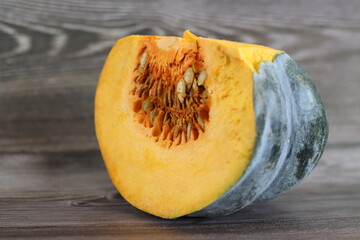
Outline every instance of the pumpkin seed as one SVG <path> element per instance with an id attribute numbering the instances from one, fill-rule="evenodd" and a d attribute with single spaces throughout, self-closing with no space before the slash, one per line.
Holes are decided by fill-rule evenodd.
<path id="1" fill-rule="evenodd" d="M 177 82 L 176 90 L 176 94 L 178 98 L 181 103 L 184 101 L 185 93 L 185 86 L 184 79 L 180 79 L 178 83 Z"/>
<path id="2" fill-rule="evenodd" d="M 193 81 L 194 77 L 194 72 L 192 68 L 188 68 L 188 70 L 187 68 L 184 74 L 184 79 L 186 84 L 191 85 Z"/>
<path id="3" fill-rule="evenodd" d="M 138 70 L 141 75 L 144 71 L 145 67 L 148 57 L 147 53 L 145 51 L 140 58 L 140 62 Z"/>
<path id="4" fill-rule="evenodd" d="M 204 132 L 205 128 L 205 125 L 199 114 L 197 114 L 196 119 L 198 123 Z"/>
<path id="5" fill-rule="evenodd" d="M 138 86 L 135 91 L 135 94 L 139 93 L 141 89 L 141 86 Z"/>
<path id="6" fill-rule="evenodd" d="M 141 79 L 139 75 L 140 80 L 138 81 L 143 84 L 146 82 L 147 78 L 142 77 Z"/>
<path id="7" fill-rule="evenodd" d="M 162 81 L 161 78 L 160 80 L 157 87 L 157 96 L 160 96 L 161 95 L 162 85 L 161 86 Z"/>
<path id="8" fill-rule="evenodd" d="M 162 140 L 165 140 L 170 132 L 171 130 L 168 124 L 166 122 L 163 127 L 162 136 Z"/>
<path id="9" fill-rule="evenodd" d="M 144 52 L 141 57 L 140 60 L 140 65 L 141 67 L 145 67 L 146 61 L 147 63 L 148 56 L 146 52 Z"/>
<path id="10" fill-rule="evenodd" d="M 190 106 L 189 101 L 189 99 L 187 97 L 185 100 L 185 108 L 188 108 Z"/>
<path id="11" fill-rule="evenodd" d="M 152 77 L 151 79 L 151 77 L 147 77 L 145 81 L 145 85 L 147 85 L 147 88 L 151 82 Z"/>
<path id="12" fill-rule="evenodd" d="M 191 65 L 193 66 L 191 67 L 194 73 L 198 72 L 196 70 L 196 69 L 195 65 Z"/>
<path id="13" fill-rule="evenodd" d="M 152 96 L 156 96 L 157 94 L 156 95 L 157 90 L 157 86 L 158 82 L 156 82 L 158 81 L 154 82 L 150 88 L 149 95 Z"/>
<path id="14" fill-rule="evenodd" d="M 194 79 L 192 86 L 192 90 L 196 92 L 198 92 L 198 84 L 196 79 Z"/>
<path id="15" fill-rule="evenodd" d="M 155 82 L 153 78 L 150 78 L 150 81 L 148 87 L 150 90 L 152 88 L 156 81 Z"/>
<path id="16" fill-rule="evenodd" d="M 166 108 L 167 105 L 167 92 L 165 92 L 163 96 L 163 101 Z"/>
<path id="17" fill-rule="evenodd" d="M 189 124 L 188 123 L 186 131 L 187 135 L 187 139 L 189 142 L 191 135 L 192 124 L 190 121 Z"/>
<path id="18" fill-rule="evenodd" d="M 173 138 L 175 138 L 173 139 L 177 138 L 178 135 L 181 127 L 178 125 L 177 125 L 174 130 Z"/>
<path id="19" fill-rule="evenodd" d="M 166 112 L 166 113 L 163 120 L 163 124 L 164 124 L 168 122 L 168 118 L 169 112 Z"/>
<path id="20" fill-rule="evenodd" d="M 141 100 L 138 100 L 134 102 L 133 108 L 134 112 L 139 112 L 140 111 L 142 107 L 142 103 Z"/>
<path id="21" fill-rule="evenodd" d="M 139 98 L 146 99 L 148 96 L 148 89 L 141 89 L 140 92 L 139 96 L 141 97 Z"/>
<path id="22" fill-rule="evenodd" d="M 207 99 L 208 97 L 208 91 L 205 89 L 202 93 L 204 99 Z"/>
<path id="23" fill-rule="evenodd" d="M 143 103 L 142 107 L 145 112 L 148 112 L 154 108 L 154 105 L 148 97 Z"/>
<path id="24" fill-rule="evenodd" d="M 154 124 L 154 120 L 158 114 L 157 110 L 152 110 L 150 114 L 150 122 L 153 126 Z"/>
<path id="25" fill-rule="evenodd" d="M 169 94 L 167 95 L 168 97 L 168 102 L 170 108 L 172 105 L 172 93 L 174 92 L 171 91 L 167 93 Z"/>
<path id="26" fill-rule="evenodd" d="M 201 71 L 198 77 L 198 84 L 199 86 L 203 85 L 207 77 L 207 73 L 206 70 L 202 70 L 204 71 Z"/>

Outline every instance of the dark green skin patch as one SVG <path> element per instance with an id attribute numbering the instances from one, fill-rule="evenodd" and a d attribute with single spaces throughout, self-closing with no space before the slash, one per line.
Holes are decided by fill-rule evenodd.
<path id="1" fill-rule="evenodd" d="M 187 216 L 219 216 L 233 213 L 248 205 L 270 199 L 290 189 L 307 177 L 314 168 L 322 155 L 328 136 L 328 127 L 327 118 L 321 98 L 310 78 L 285 52 L 276 56 L 274 62 L 262 62 L 258 73 L 254 73 L 253 77 L 254 83 L 254 103 L 256 118 L 256 131 L 257 135 L 255 148 L 250 162 L 243 176 L 224 194 L 213 203 L 199 211 L 193 213 Z"/>

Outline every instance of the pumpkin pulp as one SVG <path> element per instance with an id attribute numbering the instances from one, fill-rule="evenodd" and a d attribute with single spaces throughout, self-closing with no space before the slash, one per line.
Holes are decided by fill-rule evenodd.
<path id="1" fill-rule="evenodd" d="M 151 132 L 147 134 L 153 137 L 153 140 L 164 146 L 169 148 L 175 146 L 197 139 L 205 130 L 205 125 L 209 118 L 210 99 L 208 99 L 208 94 L 204 84 L 207 77 L 207 73 L 203 65 L 203 61 L 198 53 L 198 48 L 196 42 L 191 41 L 183 42 L 178 38 L 168 38 L 158 39 L 155 37 L 145 37 L 143 43 L 145 47 L 141 52 L 139 63 L 134 80 L 133 99 L 134 104 L 133 108 L 136 120 L 147 128 L 151 128 Z"/>
<path id="2" fill-rule="evenodd" d="M 103 157 L 111 179 L 117 189 L 126 200 L 136 207 L 151 214 L 165 218 L 174 218 L 188 214 L 206 207 L 222 195 L 241 178 L 252 156 L 256 137 L 256 125 L 253 104 L 253 72 L 257 70 L 261 61 L 272 61 L 280 51 L 265 47 L 197 37 L 186 30 L 183 38 L 151 36 L 131 36 L 118 40 L 109 55 L 102 71 L 96 93 L 95 108 L 95 116 L 96 132 Z M 190 68 L 194 71 L 194 79 L 199 80 L 201 71 L 206 71 L 206 79 L 202 85 L 197 85 L 198 89 L 184 80 L 185 71 Z M 182 79 L 185 83 L 185 90 L 179 92 L 177 86 Z M 191 104 L 186 103 L 192 93 L 193 97 Z M 161 93 L 156 92 L 160 83 Z M 190 136 L 187 129 L 191 122 Z M 170 98 L 164 96 L 163 92 L 167 92 Z M 203 125 L 197 120 L 200 116 Z"/>

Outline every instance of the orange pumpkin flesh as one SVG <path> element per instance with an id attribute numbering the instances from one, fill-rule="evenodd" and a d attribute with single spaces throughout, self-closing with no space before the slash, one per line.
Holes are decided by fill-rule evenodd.
<path id="1" fill-rule="evenodd" d="M 131 36 L 118 40 L 109 54 L 101 74 L 96 94 L 95 109 L 96 132 L 102 154 L 112 182 L 124 198 L 134 206 L 151 214 L 165 218 L 176 218 L 202 209 L 212 203 L 222 195 L 241 178 L 252 156 L 256 137 L 253 101 L 253 72 L 257 70 L 261 61 L 272 61 L 280 51 L 260 46 L 197 37 L 186 30 L 183 38 L 151 36 Z M 199 79 L 201 71 L 205 70 L 207 75 L 204 83 L 195 91 L 191 84 L 185 84 L 186 91 L 183 95 L 183 103 L 179 98 L 177 85 L 184 77 L 185 71 L 189 68 L 193 69 L 195 79 Z M 147 56 L 145 66 L 140 65 L 145 52 Z M 162 91 L 157 91 L 159 85 Z"/>

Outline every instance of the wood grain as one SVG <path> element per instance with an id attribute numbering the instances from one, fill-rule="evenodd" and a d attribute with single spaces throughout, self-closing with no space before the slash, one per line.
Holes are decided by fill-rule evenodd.
<path id="1" fill-rule="evenodd" d="M 213 1 L 203 0 L 167 1 L 163 0 L 143 1 L 35 0 L 0 0 L 0 237 L 76 239 L 114 239 L 120 237 L 134 239 L 206 239 L 360 239 L 360 67 L 360 1 L 354 0 L 281 1 Z M 328 146 L 314 173 L 303 183 L 291 191 L 269 202 L 249 207 L 235 214 L 220 218 L 182 218 L 175 220 L 162 220 L 143 213 L 127 204 L 116 192 L 108 177 L 99 152 L 94 132 L 93 115 L 93 102 L 97 79 L 106 56 L 116 39 L 132 34 L 181 35 L 185 28 L 201 36 L 225 39 L 260 44 L 287 51 L 312 77 L 324 100 L 330 123 L 330 132 Z"/>
<path id="2" fill-rule="evenodd" d="M 358 237 L 360 224 L 360 174 L 360 166 L 356 161 L 360 153 L 360 148 L 356 148 L 342 164 L 337 160 L 349 150 L 328 149 L 324 156 L 325 161 L 320 162 L 312 177 L 296 188 L 269 202 L 249 207 L 229 216 L 218 218 L 182 218 L 175 220 L 163 220 L 144 213 L 127 204 L 112 187 L 100 158 L 98 151 L 62 153 L 11 154 L 1 155 L 0 169 L 8 169 L 1 172 L 0 187 L 3 191 L 0 200 L 0 236 L 18 236 L 49 237 L 62 236 L 73 237 L 84 236 L 100 238 L 104 236 L 115 238 L 120 235 L 136 239 L 147 237 L 151 239 L 160 237 L 182 239 L 194 238 L 198 239 L 223 237 L 230 238 L 248 238 L 261 239 L 273 237 L 286 240 L 290 235 L 298 239 L 302 237 L 310 238 L 342 239 Z M 20 166 L 14 163 L 14 158 L 20 161 Z M 335 171 L 337 175 L 333 179 L 329 178 Z"/>

